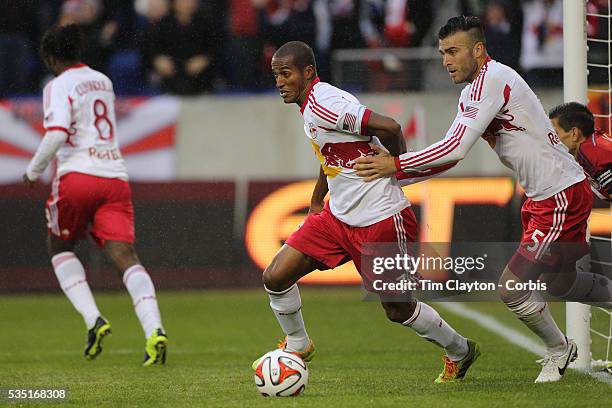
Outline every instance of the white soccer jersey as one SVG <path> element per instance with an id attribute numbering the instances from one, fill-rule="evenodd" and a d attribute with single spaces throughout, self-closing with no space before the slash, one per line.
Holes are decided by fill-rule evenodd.
<path id="1" fill-rule="evenodd" d="M 353 168 L 356 158 L 374 154 L 369 143 L 376 143 L 382 146 L 376 137 L 364 135 L 366 127 L 371 111 L 364 106 L 352 95 L 329 84 L 320 81 L 316 78 L 301 108 L 304 121 L 304 129 L 327 177 L 330 195 L 330 210 L 337 218 L 348 225 L 361 227 L 370 225 L 387 218 L 403 210 L 409 203 L 394 177 L 381 179 L 366 184 Z"/>
<path id="2" fill-rule="evenodd" d="M 399 157 L 398 164 L 402 171 L 421 170 L 460 160 L 481 136 L 486 140 L 498 155 L 503 164 L 514 171 L 527 196 L 537 201 L 548 198 L 585 178 L 583 171 L 557 136 L 551 123 L 539 100 L 523 79 L 511 68 L 488 58 L 475 80 L 464 88 L 461 94 L 456 117 L 444 139 L 419 152 L 409 152 Z"/>
<path id="3" fill-rule="evenodd" d="M 65 132 L 68 136 L 67 142 L 57 151 L 58 166 L 57 171 L 58 177 L 69 172 L 76 172 L 108 178 L 128 179 L 126 168 L 118 146 L 114 104 L 115 98 L 112 83 L 105 75 L 83 64 L 78 64 L 66 70 L 47 85 L 43 91 L 44 125 L 46 131 L 57 130 Z"/>

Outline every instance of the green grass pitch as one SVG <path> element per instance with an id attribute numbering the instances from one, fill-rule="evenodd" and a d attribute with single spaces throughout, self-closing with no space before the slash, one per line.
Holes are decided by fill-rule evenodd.
<path id="1" fill-rule="evenodd" d="M 612 387 L 594 380 L 589 376 L 570 370 L 562 382 L 551 384 L 532 384 L 539 371 L 535 356 L 461 317 L 439 309 L 442 315 L 462 333 L 480 342 L 483 354 L 462 383 L 437 385 L 432 382 L 442 368 L 441 350 L 419 338 L 410 330 L 387 321 L 378 303 L 362 301 L 361 290 L 354 288 L 302 288 L 303 309 L 308 331 L 317 346 L 317 356 L 310 365 L 310 382 L 304 394 L 296 398 L 263 398 L 255 389 L 250 365 L 253 360 L 273 348 L 282 334 L 270 310 L 263 290 L 223 290 L 192 292 L 159 292 L 158 297 L 170 342 L 167 367 L 141 368 L 145 339 L 135 317 L 128 293 L 101 293 L 96 296 L 99 307 L 112 324 L 113 335 L 106 339 L 103 352 L 96 361 L 88 362 L 82 356 L 84 329 L 81 319 L 63 295 L 4 295 L 0 297 L 2 332 L 0 336 L 0 388 L 67 388 L 71 396 L 60 406 L 99 407 L 209 407 L 213 406 L 274 407 L 499 407 L 602 407 L 612 396 Z M 515 328 L 522 328 L 500 303 L 473 303 L 468 305 L 493 315 Z M 22 406 L 51 406 L 47 403 L 23 402 Z M 556 304 L 555 313 L 562 309 Z"/>

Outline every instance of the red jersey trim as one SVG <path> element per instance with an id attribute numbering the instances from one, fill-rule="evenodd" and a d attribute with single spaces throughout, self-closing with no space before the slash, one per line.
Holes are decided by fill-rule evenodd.
<path id="1" fill-rule="evenodd" d="M 45 130 L 46 132 L 51 131 L 62 131 L 66 133 L 68 135 L 70 135 L 69 130 L 63 127 L 59 126 L 50 126 L 52 127 L 45 128 Z"/>
<path id="2" fill-rule="evenodd" d="M 399 157 L 397 156 L 394 157 L 395 166 L 398 171 L 402 171 Z"/>
<path id="3" fill-rule="evenodd" d="M 315 78 L 311 84 L 303 103 L 302 103 L 300 111 L 302 114 L 308 103 L 309 96 L 311 95 L 313 87 L 318 83 L 320 82 L 320 81 L 319 77 L 315 77 Z"/>
<path id="4" fill-rule="evenodd" d="M 366 108 L 364 113 L 362 117 L 360 131 L 361 135 L 366 135 L 366 129 L 372 112 L 370 109 Z"/>

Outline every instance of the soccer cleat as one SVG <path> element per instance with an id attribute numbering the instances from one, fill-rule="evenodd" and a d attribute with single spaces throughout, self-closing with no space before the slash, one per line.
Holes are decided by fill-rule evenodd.
<path id="1" fill-rule="evenodd" d="M 535 381 L 535 383 L 555 382 L 560 380 L 564 374 L 569 364 L 577 359 L 577 347 L 574 341 L 570 339 L 566 339 L 568 344 L 567 350 L 562 355 L 555 355 L 551 353 L 547 353 L 544 358 L 542 365 L 543 365 L 542 369 Z"/>
<path id="2" fill-rule="evenodd" d="M 291 351 L 289 352 L 301 358 L 305 362 L 309 362 L 313 359 L 315 352 L 315 346 L 313 341 L 309 337 L 308 341 L 308 345 L 305 350 L 300 352 L 296 351 Z M 285 350 L 287 343 L 287 336 L 285 339 L 278 343 L 278 348 Z M 253 370 L 256 370 L 261 358 L 259 358 L 252 363 Z"/>
<path id="3" fill-rule="evenodd" d="M 481 354 L 479 344 L 472 340 L 467 339 L 468 347 L 468 353 L 461 361 L 452 361 L 448 356 L 444 356 L 444 371 L 436 378 L 435 383 L 445 383 L 463 380 L 467 371 L 480 355 Z"/>
<path id="4" fill-rule="evenodd" d="M 157 328 L 151 336 L 149 336 L 146 342 L 145 351 L 145 355 L 144 359 L 143 366 L 150 366 L 156 364 L 165 364 L 166 360 L 168 338 L 161 328 Z"/>
<path id="5" fill-rule="evenodd" d="M 84 355 L 87 360 L 94 360 L 102 351 L 102 341 L 105 336 L 111 334 L 111 327 L 108 321 L 101 317 L 98 317 L 95 323 L 94 327 L 89 330 L 87 336 L 87 343 L 86 347 L 84 351 Z"/>

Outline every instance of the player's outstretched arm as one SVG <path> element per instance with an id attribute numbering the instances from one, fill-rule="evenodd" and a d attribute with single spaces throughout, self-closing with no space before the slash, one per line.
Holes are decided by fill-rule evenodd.
<path id="1" fill-rule="evenodd" d="M 328 191 L 327 177 L 324 172 L 323 168 L 321 165 L 318 179 L 312 194 L 311 202 L 310 206 L 309 213 L 318 213 L 322 211 L 324 206 L 324 199 Z"/>
<path id="2" fill-rule="evenodd" d="M 43 173 L 59 149 L 66 141 L 68 136 L 67 133 L 61 130 L 48 130 L 45 134 L 34 156 L 30 162 L 24 175 L 24 181 L 27 184 L 32 185 Z"/>

